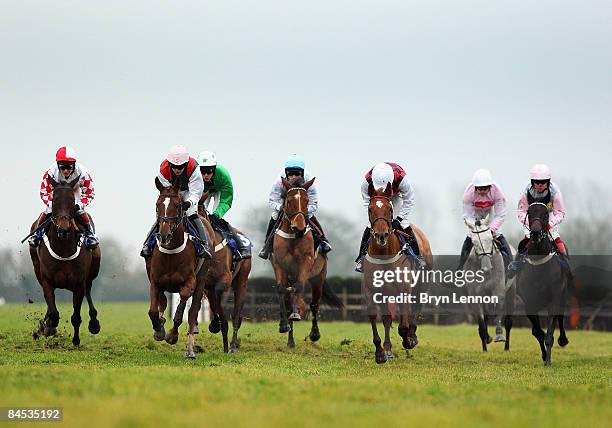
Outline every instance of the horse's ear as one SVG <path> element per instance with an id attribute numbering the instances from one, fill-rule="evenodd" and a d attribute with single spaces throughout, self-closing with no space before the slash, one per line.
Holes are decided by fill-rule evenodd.
<path id="1" fill-rule="evenodd" d="M 487 214 L 483 220 L 481 221 L 484 225 L 488 226 L 490 221 L 490 213 L 487 213 Z"/>
<path id="2" fill-rule="evenodd" d="M 74 187 L 78 182 L 80 180 L 80 176 L 77 177 L 70 182 L 68 184 L 69 187 L 74 188 Z"/>
<path id="3" fill-rule="evenodd" d="M 470 231 L 473 231 L 475 227 L 475 225 L 471 222 L 466 219 L 464 219 L 464 221 L 466 225 Z"/>
<path id="4" fill-rule="evenodd" d="M 164 188 L 164 187 L 158 177 L 156 177 L 155 180 L 155 184 L 157 189 L 161 192 Z"/>
<path id="5" fill-rule="evenodd" d="M 392 195 L 392 191 L 391 184 L 392 183 L 388 182 L 383 193 L 384 196 L 389 197 Z"/>
<path id="6" fill-rule="evenodd" d="M 58 183 L 49 175 L 48 177 L 48 181 L 52 188 L 53 188 L 57 187 Z"/>
<path id="7" fill-rule="evenodd" d="M 289 190 L 292 187 L 288 180 L 284 177 L 281 177 L 282 183 L 285 188 L 285 189 Z"/>
<path id="8" fill-rule="evenodd" d="M 314 182 L 316 177 L 314 177 L 311 179 L 303 185 L 303 188 L 307 190 L 308 189 L 312 186 Z"/>

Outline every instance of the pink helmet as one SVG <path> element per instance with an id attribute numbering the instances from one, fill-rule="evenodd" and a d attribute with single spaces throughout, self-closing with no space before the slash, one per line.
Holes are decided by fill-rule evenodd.
<path id="1" fill-rule="evenodd" d="M 58 149 L 56 153 L 56 162 L 76 162 L 76 152 L 72 147 L 68 146 L 63 146 Z"/>
<path id="2" fill-rule="evenodd" d="M 551 173 L 550 169 L 547 165 L 543 164 L 536 164 L 531 168 L 530 173 L 530 178 L 533 180 L 550 180 L 551 178 Z"/>
<path id="3" fill-rule="evenodd" d="M 189 153 L 186 147 L 181 145 L 176 145 L 171 147 L 166 159 L 170 163 L 174 165 L 181 165 L 186 163 L 189 159 Z"/>

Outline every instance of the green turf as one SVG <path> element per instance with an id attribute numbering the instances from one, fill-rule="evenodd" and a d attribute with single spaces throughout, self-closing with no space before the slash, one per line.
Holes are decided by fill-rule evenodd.
<path id="1" fill-rule="evenodd" d="M 204 348 L 195 361 L 183 358 L 184 332 L 175 346 L 153 341 L 147 304 L 102 304 L 99 308 L 102 331 L 97 337 L 87 333 L 87 314 L 83 310 L 82 347 L 74 348 L 70 341 L 69 309 L 62 305 L 59 337 L 34 341 L 30 334 L 45 309 L 40 305 L 0 305 L 0 406 L 63 406 L 65 417 L 61 426 L 190 426 L 194 427 L 349 426 L 479 426 L 546 427 L 609 426 L 612 419 L 612 334 L 577 331 L 569 332 L 570 345 L 566 349 L 554 348 L 552 367 L 543 367 L 536 341 L 527 329 L 513 329 L 511 352 L 504 353 L 502 344 L 491 344 L 488 354 L 481 353 L 476 326 L 437 327 L 426 325 L 419 327 L 420 345 L 407 356 L 396 333 L 392 333 L 395 357 L 384 365 L 375 365 L 369 323 L 321 323 L 321 340 L 315 344 L 305 340 L 310 323 L 296 325 L 296 350 L 286 349 L 286 335 L 278 335 L 276 323 L 245 323 L 241 331 L 241 351 L 237 354 L 222 354 L 220 337 L 203 331 L 196 342 Z"/>

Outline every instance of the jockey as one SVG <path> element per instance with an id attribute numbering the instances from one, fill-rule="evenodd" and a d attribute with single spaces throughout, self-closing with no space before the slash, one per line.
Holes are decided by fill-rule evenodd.
<path id="1" fill-rule="evenodd" d="M 361 190 L 364 206 L 368 207 L 370 202 L 370 198 L 376 190 L 385 189 L 388 184 L 391 183 L 392 193 L 392 205 L 399 208 L 396 218 L 392 220 L 392 228 L 403 231 L 409 235 L 409 245 L 414 254 L 414 258 L 419 269 L 425 266 L 424 260 L 420 255 L 417 241 L 413 231 L 407 218 L 412 210 L 414 203 L 414 192 L 403 168 L 397 164 L 389 162 L 384 162 L 376 165 L 367 172 L 361 186 Z M 358 272 L 363 272 L 362 260 L 367 252 L 368 243 L 370 236 L 370 228 L 368 224 L 363 233 L 360 245 L 359 254 L 356 260 L 356 265 L 355 270 Z M 411 251 L 407 248 L 402 250 L 408 254 Z"/>
<path id="2" fill-rule="evenodd" d="M 474 172 L 472 181 L 467 187 L 463 196 L 463 216 L 464 220 L 474 225 L 476 221 L 484 219 L 488 215 L 493 217 L 488 226 L 504 258 L 504 262 L 508 262 L 511 255 L 510 248 L 506 239 L 499 231 L 507 213 L 506 202 L 506 198 L 500 186 L 493 181 L 490 171 L 485 169 L 480 169 Z M 463 244 L 458 270 L 462 269 L 472 249 L 473 244 L 469 233 Z"/>
<path id="3" fill-rule="evenodd" d="M 198 237 L 204 245 L 196 246 L 196 256 L 210 259 L 211 255 L 208 246 L 208 241 L 203 223 L 199 217 L 197 211 L 197 205 L 202 195 L 204 186 L 202 177 L 198 170 L 198 164 L 194 158 L 190 157 L 187 149 L 183 146 L 179 145 L 174 145 L 170 150 L 166 158 L 162 163 L 157 177 L 163 186 L 170 187 L 175 179 L 180 180 L 180 192 L 182 199 L 182 209 L 186 215 L 196 226 L 198 233 Z M 152 238 L 158 227 L 157 220 L 149 231 L 141 252 L 141 257 L 147 257 L 151 255 L 156 240 Z"/>
<path id="4" fill-rule="evenodd" d="M 198 202 L 206 209 L 214 196 L 214 212 L 208 216 L 214 226 L 222 228 L 226 232 L 233 238 L 236 243 L 238 256 L 242 259 L 251 257 L 249 249 L 245 247 L 243 240 L 237 235 L 236 230 L 223 220 L 223 216 L 228 212 L 232 205 L 233 199 L 233 186 L 231 178 L 227 169 L 222 165 L 217 163 L 215 152 L 206 151 L 199 154 L 198 161 L 199 167 L 204 183 L 204 192 L 208 196 L 205 200 Z"/>
<path id="5" fill-rule="evenodd" d="M 282 178 L 286 178 L 289 182 L 293 182 L 297 179 L 301 178 L 307 182 L 312 178 L 309 172 L 305 170 L 305 163 L 303 159 L 296 154 L 291 154 L 286 161 L 284 170 L 275 181 L 269 196 L 269 203 L 273 211 L 267 228 L 264 246 L 258 256 L 264 259 L 268 259 L 270 253 L 273 241 L 271 237 L 280 213 L 283 208 L 284 198 L 286 190 L 283 185 Z M 321 251 L 324 255 L 332 249 L 327 239 L 324 234 L 323 230 L 315 215 L 318 208 L 318 196 L 314 183 L 308 190 L 308 196 L 309 202 L 307 207 L 308 211 L 309 221 L 314 224 L 315 228 L 319 229 L 322 235 L 318 237 L 320 241 Z M 312 229 L 315 234 L 318 235 L 317 229 Z"/>
<path id="6" fill-rule="evenodd" d="M 567 251 L 564 243 L 559 234 L 558 227 L 565 217 L 565 210 L 563 196 L 558 186 L 553 182 L 551 182 L 551 172 L 549 166 L 542 164 L 536 164 L 531 168 L 530 173 L 531 182 L 522 193 L 518 203 L 517 215 L 519 220 L 523 226 L 525 237 L 519 244 L 516 260 L 509 265 L 509 277 L 515 276 L 521 268 L 525 256 L 527 252 L 527 244 L 530 238 L 530 234 L 527 216 L 529 205 L 533 203 L 538 202 L 545 204 L 548 208 L 549 215 L 548 232 L 562 258 L 567 262 Z"/>
<path id="7" fill-rule="evenodd" d="M 99 244 L 88 214 L 84 210 L 93 200 L 95 195 L 92 178 L 86 168 L 76 161 L 76 151 L 71 147 L 65 146 L 59 148 L 56 153 L 56 162 L 44 173 L 40 189 L 40 197 L 46 206 L 45 212 L 41 213 L 37 222 L 37 229 L 28 241 L 30 246 L 36 248 L 40 243 L 47 228 L 43 223 L 47 220 L 52 211 L 53 188 L 50 183 L 49 178 L 60 184 L 65 184 L 79 178 L 74 187 L 74 191 L 76 203 L 74 208 L 76 224 L 84 236 L 84 243 L 87 249 L 95 249 Z"/>

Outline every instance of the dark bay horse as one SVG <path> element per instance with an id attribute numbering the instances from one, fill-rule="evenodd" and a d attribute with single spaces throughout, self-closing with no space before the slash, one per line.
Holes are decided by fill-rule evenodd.
<path id="1" fill-rule="evenodd" d="M 43 289 L 44 297 L 47 304 L 47 311 L 38 331 L 33 334 L 36 339 L 40 334 L 48 336 L 55 335 L 60 316 L 55 303 L 55 288 L 71 290 L 73 294 L 73 313 L 70 319 L 74 329 L 72 341 L 76 347 L 80 344 L 79 328 L 82 321 L 80 313 L 83 298 L 86 297 L 89 307 L 90 320 L 88 326 L 90 333 L 97 334 L 100 330 L 100 324 L 97 318 L 97 311 L 94 306 L 91 296 L 92 285 L 99 272 L 101 256 L 100 246 L 92 250 L 88 250 L 80 243 L 74 218 L 75 206 L 75 197 L 73 187 L 78 182 L 79 177 L 67 184 L 59 184 L 49 177 L 50 184 L 53 188 L 53 198 L 51 218 L 51 224 L 38 248 L 30 248 L 30 253 L 36 277 Z M 31 232 L 37 227 L 37 221 L 32 225 Z"/>
<path id="2" fill-rule="evenodd" d="M 175 180 L 172 186 L 164 187 L 156 177 L 155 184 L 160 193 L 156 203 L 156 208 L 159 231 L 159 240 L 150 257 L 145 258 L 147 274 L 150 282 L 150 302 L 149 315 L 153 327 L 155 340 L 160 341 L 165 339 L 168 344 L 177 344 L 179 333 L 178 329 L 182 323 L 187 301 L 191 296 L 192 303 L 188 313 L 188 321 L 189 325 L 185 358 L 195 358 L 194 346 L 197 329 L 197 316 L 200 309 L 204 291 L 202 284 L 196 280 L 196 275 L 199 269 L 208 269 L 208 261 L 196 258 L 196 251 L 193 243 L 188 237 L 184 226 L 185 214 L 182 208 L 182 198 L 180 194 L 180 180 Z M 173 328 L 166 334 L 164 327 L 165 320 L 163 316 L 167 303 L 165 292 L 174 293 L 179 293 L 180 299 L 173 320 Z"/>
<path id="3" fill-rule="evenodd" d="M 321 300 L 333 307 L 339 308 L 343 306 L 342 301 L 333 292 L 326 281 L 327 265 L 327 257 L 314 249 L 314 238 L 308 220 L 308 189 L 314 183 L 315 177 L 306 182 L 301 178 L 291 183 L 283 177 L 282 182 L 286 191 L 282 220 L 273 240 L 273 252 L 271 260 L 274 271 L 279 296 L 280 314 L 279 333 L 289 333 L 287 346 L 291 348 L 295 347 L 293 328 L 293 321 L 301 321 L 300 308 L 306 284 L 310 284 L 312 295 L 310 306 L 312 318 L 312 326 L 309 335 L 310 340 L 316 343 L 320 338 L 320 333 L 318 325 L 319 305 Z"/>
<path id="4" fill-rule="evenodd" d="M 221 233 L 213 229 L 209 221 L 208 214 L 204 206 L 200 204 L 198 208 L 199 215 L 205 219 L 204 224 L 208 233 L 212 238 L 212 258 L 209 267 L 206 271 L 200 271 L 197 276 L 197 280 L 202 283 L 213 314 L 213 318 L 208 328 L 211 333 L 222 332 L 223 345 L 224 353 L 237 352 L 239 348 L 238 331 L 242 322 L 242 310 L 245 302 L 248 280 L 251 268 L 251 258 L 243 259 L 238 262 L 232 272 L 233 253 Z M 228 322 L 222 304 L 223 293 L 230 288 L 230 284 L 234 294 L 234 304 L 232 316 L 233 334 L 231 343 L 228 348 Z M 206 194 L 199 200 L 206 201 Z"/>
<path id="5" fill-rule="evenodd" d="M 547 228 L 549 220 L 548 208 L 544 203 L 534 202 L 528 208 L 527 217 L 530 233 L 525 264 L 516 277 L 517 292 L 525 304 L 525 312 L 532 324 L 532 333 L 540 345 L 542 359 L 545 365 L 550 365 L 554 337 L 555 325 L 558 321 L 561 332 L 558 341 L 560 346 L 565 346 L 568 342 L 563 324 L 567 288 L 566 273 L 552 245 Z M 538 313 L 547 309 L 548 314 L 547 333 L 542 330 Z"/>
<path id="6" fill-rule="evenodd" d="M 364 282 L 364 295 L 371 324 L 375 351 L 375 361 L 379 364 L 385 363 L 392 356 L 389 332 L 392 322 L 392 318 L 395 308 L 395 304 L 375 304 L 374 296 L 375 290 L 373 282 L 369 276 L 374 271 L 386 271 L 406 268 L 414 271 L 414 264 L 411 258 L 402 253 L 402 244 L 399 238 L 392 228 L 393 208 L 391 200 L 392 190 L 389 183 L 384 191 L 376 191 L 370 199 L 368 210 L 370 229 L 370 235 L 367 252 L 364 262 L 365 271 Z M 403 302 L 400 306 L 400 321 L 398 327 L 398 333 L 402 338 L 402 346 L 406 349 L 412 349 L 419 343 L 416 335 L 418 312 L 409 317 L 409 304 Z M 429 242 L 421 230 L 414 225 L 411 225 L 416 237 L 422 255 L 426 261 L 427 268 L 431 270 L 433 259 Z M 413 284 L 403 281 L 399 284 L 389 284 L 387 291 L 396 295 L 403 293 L 410 294 L 414 291 Z M 378 310 L 380 310 L 385 332 L 384 347 L 382 346 L 376 323 Z M 421 307 L 415 304 L 414 308 Z"/>

